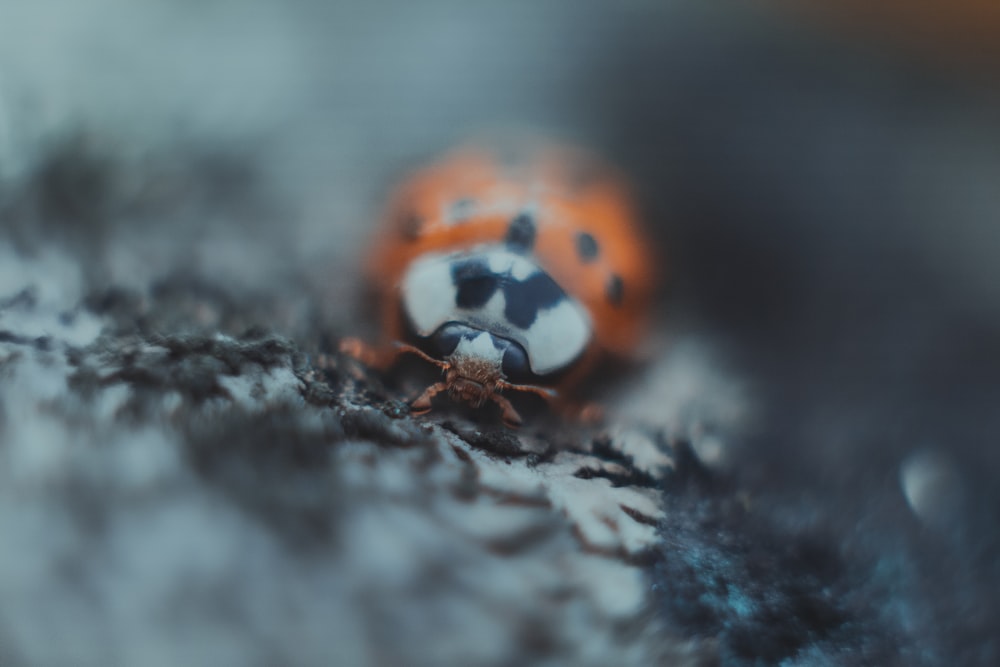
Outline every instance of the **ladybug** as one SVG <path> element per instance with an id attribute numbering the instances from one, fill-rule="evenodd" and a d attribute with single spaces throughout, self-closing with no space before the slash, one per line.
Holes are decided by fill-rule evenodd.
<path id="1" fill-rule="evenodd" d="M 473 145 L 459 148 L 414 174 L 402 184 L 390 202 L 367 264 L 368 280 L 380 313 L 385 342 L 374 349 L 355 339 L 344 340 L 341 349 L 372 365 L 388 367 L 400 353 L 414 354 L 442 369 L 444 376 L 410 403 L 413 413 L 428 412 L 436 395 L 446 392 L 452 399 L 478 408 L 489 402 L 497 404 L 508 427 L 523 421 L 504 392 L 533 392 L 560 407 L 571 406 L 572 389 L 602 360 L 630 357 L 642 334 L 654 283 L 652 260 L 625 184 L 615 171 L 581 150 L 556 146 L 531 146 L 512 151 Z"/>

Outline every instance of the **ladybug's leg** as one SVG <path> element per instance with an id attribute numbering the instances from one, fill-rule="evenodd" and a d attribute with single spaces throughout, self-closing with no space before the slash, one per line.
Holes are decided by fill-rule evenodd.
<path id="1" fill-rule="evenodd" d="M 542 397 L 547 401 L 553 410 L 564 418 L 590 425 L 594 425 L 603 421 L 604 411 L 601 405 L 593 402 L 579 403 L 563 397 L 556 390 L 532 385 L 518 385 L 502 382 L 498 386 L 503 389 L 532 393 Z"/>
<path id="2" fill-rule="evenodd" d="M 552 407 L 564 417 L 571 420 L 580 422 L 589 426 L 597 425 L 604 421 L 605 413 L 603 406 L 595 402 L 589 402 L 580 403 L 569 401 L 559 401 Z"/>
<path id="3" fill-rule="evenodd" d="M 550 404 L 558 399 L 558 394 L 554 390 L 542 387 L 531 385 L 516 385 L 502 380 L 497 383 L 498 389 L 518 391 L 535 394 L 542 397 Z M 507 427 L 514 428 L 521 425 L 522 421 L 520 416 L 509 401 L 497 393 L 493 393 L 490 398 L 502 408 L 502 419 Z"/>
<path id="4" fill-rule="evenodd" d="M 558 393 L 553 389 L 532 385 L 524 385 L 512 384 L 502 380 L 497 383 L 497 387 L 504 390 L 513 391 L 517 391 L 529 393 L 533 393 L 542 397 L 548 401 L 553 402 L 559 398 Z"/>
<path id="5" fill-rule="evenodd" d="M 559 395 L 556 400 L 552 401 L 552 409 L 566 419 L 591 426 L 599 424 L 605 420 L 605 411 L 602 405 L 591 401 L 582 402 Z M 592 346 L 584 354 L 561 381 L 559 386 L 566 389 L 578 386 L 592 371 L 595 366 L 600 360 L 600 352 Z"/>
<path id="6" fill-rule="evenodd" d="M 430 411 L 432 407 L 431 400 L 438 394 L 447 389 L 447 385 L 443 382 L 439 382 L 426 388 L 422 394 L 410 403 L 411 411 L 415 414 L 424 414 Z"/>
<path id="7" fill-rule="evenodd" d="M 522 423 L 522 419 L 509 401 L 498 393 L 491 393 L 490 398 L 501 408 L 502 412 L 501 417 L 505 425 L 509 428 L 518 428 Z"/>
<path id="8" fill-rule="evenodd" d="M 392 366 L 397 355 L 393 349 L 382 346 L 376 347 L 358 338 L 350 337 L 341 340 L 338 348 L 340 352 L 355 359 L 366 366 L 379 370 L 385 370 Z"/>

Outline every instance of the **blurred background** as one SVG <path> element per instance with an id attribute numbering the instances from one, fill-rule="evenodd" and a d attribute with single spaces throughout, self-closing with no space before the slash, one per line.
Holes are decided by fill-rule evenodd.
<path id="1" fill-rule="evenodd" d="M 75 266 L 80 280 L 53 277 L 50 289 L 81 296 L 119 284 L 143 290 L 177 274 L 251 296 L 270 326 L 308 346 L 319 330 L 355 334 L 359 259 L 386 192 L 410 168 L 478 132 L 514 127 L 599 150 L 632 176 L 668 270 L 658 337 L 665 340 L 636 393 L 646 396 L 638 417 L 663 414 L 656 397 L 682 393 L 682 413 L 726 443 L 721 461 L 762 508 L 865 544 L 884 561 L 914 634 L 926 633 L 936 650 L 971 665 L 997 660 L 1000 498 L 995 482 L 1000 466 L 1000 12 L 987 2 L 867 3 L 661 0 L 470 3 L 457 0 L 348 2 L 294 1 L 39 0 L 0 9 L 0 213 L 5 257 L 40 258 L 57 251 L 53 266 Z M 678 376 L 676 350 L 695 349 L 699 360 Z M 6 260 L 4 286 L 19 264 Z"/>

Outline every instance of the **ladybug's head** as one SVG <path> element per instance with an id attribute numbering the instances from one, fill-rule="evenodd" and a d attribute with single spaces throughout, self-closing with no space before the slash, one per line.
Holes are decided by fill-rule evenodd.
<path id="1" fill-rule="evenodd" d="M 510 383 L 509 379 L 522 377 L 529 372 L 526 353 L 519 344 L 488 332 L 457 323 L 448 323 L 436 332 L 432 340 L 443 360 L 436 359 L 413 347 L 402 345 L 400 350 L 413 352 L 444 369 L 444 380 L 429 387 L 410 405 L 417 414 L 431 410 L 431 398 L 445 390 L 453 400 L 467 404 L 474 408 L 480 408 L 488 401 L 495 402 L 501 408 L 503 422 L 511 427 L 521 425 L 521 417 L 507 399 L 500 395 L 503 390 L 527 391 L 551 399 L 557 395 L 554 390 L 532 385 Z"/>

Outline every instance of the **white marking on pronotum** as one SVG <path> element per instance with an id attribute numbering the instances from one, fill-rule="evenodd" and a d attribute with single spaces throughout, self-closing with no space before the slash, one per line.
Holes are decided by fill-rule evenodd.
<path id="1" fill-rule="evenodd" d="M 506 305 L 503 290 L 498 289 L 481 308 L 460 308 L 456 302 L 457 290 L 452 279 L 452 267 L 455 262 L 478 255 L 484 258 L 491 273 L 523 281 L 542 271 L 536 264 L 521 256 L 490 246 L 474 252 L 431 255 L 416 260 L 404 275 L 401 287 L 404 309 L 416 333 L 424 338 L 431 335 L 446 322 L 460 322 L 517 342 L 525 349 L 532 371 L 540 376 L 563 369 L 583 352 L 592 335 L 590 320 L 579 303 L 567 295 L 549 308 L 539 309 L 535 321 L 526 329 L 514 326 L 504 315 Z"/>
<path id="2" fill-rule="evenodd" d="M 502 360 L 502 352 L 493 344 L 491 335 L 485 332 L 483 332 L 471 339 L 463 338 L 460 340 L 453 354 L 456 357 L 470 357 L 494 361 L 499 365 Z"/>
<path id="3" fill-rule="evenodd" d="M 530 328 L 523 332 L 523 345 L 528 352 L 529 362 L 534 373 L 542 375 L 556 371 L 566 366 L 581 354 L 589 341 L 591 336 L 590 324 L 577 303 L 567 298 L 561 301 L 552 308 L 539 311 L 537 318 Z"/>
<path id="4" fill-rule="evenodd" d="M 401 287 L 404 308 L 417 334 L 421 336 L 429 336 L 442 324 L 448 321 L 455 308 L 456 289 L 453 283 L 450 268 L 451 261 L 445 256 L 435 255 L 422 258 L 412 263 L 403 279 Z"/>

